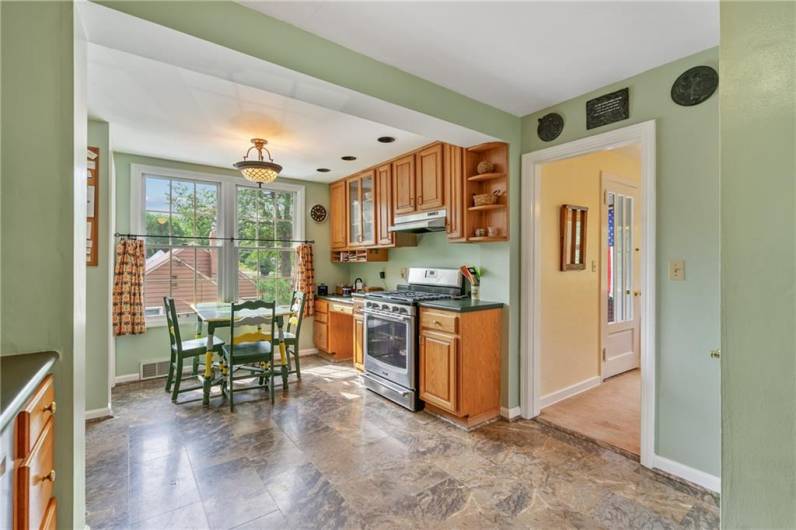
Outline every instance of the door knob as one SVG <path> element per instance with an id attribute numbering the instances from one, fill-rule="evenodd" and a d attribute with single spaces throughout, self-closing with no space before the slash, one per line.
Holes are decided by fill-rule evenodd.
<path id="1" fill-rule="evenodd" d="M 709 352 L 710 357 L 714 359 L 720 359 L 721 352 L 720 349 L 714 349 Z"/>
<path id="2" fill-rule="evenodd" d="M 634 291 L 633 294 L 633 296 L 637 297 L 641 295 L 641 292 L 639 291 Z"/>

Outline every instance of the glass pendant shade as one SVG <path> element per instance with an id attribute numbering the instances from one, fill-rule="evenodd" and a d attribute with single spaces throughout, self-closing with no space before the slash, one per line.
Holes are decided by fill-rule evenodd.
<path id="1" fill-rule="evenodd" d="M 250 147 L 246 154 L 241 161 L 234 164 L 234 167 L 239 170 L 246 179 L 259 185 L 270 183 L 276 180 L 283 167 L 274 162 L 269 151 L 265 147 L 267 140 L 256 138 L 251 140 L 253 147 Z M 258 156 L 256 160 L 249 160 L 248 157 L 253 149 L 257 150 Z M 268 155 L 267 161 L 263 154 L 264 150 Z"/>

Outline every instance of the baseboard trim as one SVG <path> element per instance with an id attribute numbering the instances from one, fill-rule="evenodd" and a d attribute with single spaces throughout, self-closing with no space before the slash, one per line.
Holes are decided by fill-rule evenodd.
<path id="1" fill-rule="evenodd" d="M 591 389 L 601 384 L 602 382 L 600 376 L 595 376 L 564 388 L 555 392 L 545 395 L 540 398 L 540 408 L 544 408 L 571 397 Z"/>
<path id="2" fill-rule="evenodd" d="M 500 407 L 500 416 L 510 421 L 514 420 L 521 416 L 521 407 L 514 407 L 510 408 L 506 407 Z"/>
<path id="3" fill-rule="evenodd" d="M 711 491 L 719 493 L 720 489 L 721 478 L 715 476 L 659 455 L 654 455 L 653 460 L 653 468 L 675 476 L 702 487 Z"/>
<path id="4" fill-rule="evenodd" d="M 130 373 L 132 374 L 117 375 L 114 380 L 114 384 L 121 384 L 139 381 L 139 373 Z"/>
<path id="5" fill-rule="evenodd" d="M 94 409 L 85 411 L 85 420 L 90 420 L 108 417 L 112 416 L 112 411 L 110 407 L 103 407 L 105 408 Z"/>
<path id="6" fill-rule="evenodd" d="M 300 357 L 312 355 L 315 355 L 319 353 L 319 350 L 316 348 L 307 348 L 303 349 L 299 349 L 299 355 Z"/>

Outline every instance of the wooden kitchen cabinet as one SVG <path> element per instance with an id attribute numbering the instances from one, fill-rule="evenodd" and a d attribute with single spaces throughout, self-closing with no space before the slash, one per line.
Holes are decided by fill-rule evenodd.
<path id="1" fill-rule="evenodd" d="M 420 150 L 416 155 L 416 210 L 420 211 L 441 209 L 445 204 L 443 170 L 443 146 L 440 142 Z"/>
<path id="2" fill-rule="evenodd" d="M 313 341 L 316 348 L 321 352 L 328 352 L 328 303 L 324 300 L 315 300 L 314 305 L 313 334 Z"/>
<path id="3" fill-rule="evenodd" d="M 464 148 L 448 144 L 443 144 L 443 172 L 445 184 L 445 202 L 447 210 L 446 225 L 447 236 L 449 241 L 466 241 L 466 233 L 464 227 L 464 211 L 465 207 L 464 196 Z"/>
<path id="4" fill-rule="evenodd" d="M 376 178 L 376 191 L 377 231 L 376 244 L 379 246 L 393 246 L 395 241 L 394 233 L 389 230 L 393 220 L 392 189 L 392 164 L 386 164 L 379 167 L 375 170 Z"/>
<path id="5" fill-rule="evenodd" d="M 316 313 L 313 326 L 315 345 L 323 357 L 335 362 L 353 359 L 353 309 L 351 304 L 332 301 L 318 300 L 316 304 Z M 322 313 L 317 313 L 320 301 Z"/>
<path id="6" fill-rule="evenodd" d="M 364 319 L 362 315 L 357 315 L 355 314 L 353 318 L 353 364 L 356 369 L 360 371 L 364 371 Z"/>
<path id="7" fill-rule="evenodd" d="M 346 192 L 346 181 L 339 181 L 330 184 L 330 232 L 331 238 L 330 245 L 333 250 L 341 250 L 347 248 L 347 215 Z"/>
<path id="8" fill-rule="evenodd" d="M 392 162 L 392 174 L 393 214 L 397 215 L 411 213 L 415 211 L 415 155 L 413 153 L 396 160 Z"/>
<path id="9" fill-rule="evenodd" d="M 499 416 L 500 400 L 500 356 L 502 325 L 502 308 L 460 313 L 420 307 L 419 376 L 420 397 L 426 404 L 426 410 L 445 417 L 467 428 L 471 428 Z"/>
<path id="10" fill-rule="evenodd" d="M 347 238 L 348 248 L 375 246 L 376 242 L 376 184 L 375 173 L 372 169 L 346 180 L 347 228 Z"/>

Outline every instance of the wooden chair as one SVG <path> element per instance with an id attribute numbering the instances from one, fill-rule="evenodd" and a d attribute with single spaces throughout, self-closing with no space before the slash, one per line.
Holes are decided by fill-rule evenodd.
<path id="1" fill-rule="evenodd" d="M 290 306 L 292 313 L 288 320 L 284 334 L 284 341 L 286 346 L 288 358 L 292 355 L 295 368 L 288 373 L 296 373 L 299 380 L 301 380 L 299 346 L 300 333 L 304 316 L 305 300 L 305 293 L 302 291 L 294 291 L 292 297 Z"/>
<path id="2" fill-rule="evenodd" d="M 275 302 L 256 300 L 231 304 L 230 344 L 223 345 L 222 352 L 228 377 L 225 390 L 228 394 L 230 410 L 234 412 L 234 381 L 244 379 L 257 378 L 257 384 L 236 390 L 238 391 L 265 388 L 269 389 L 271 402 L 275 401 L 273 355 L 278 345 L 278 339 L 275 335 Z M 261 311 L 255 316 L 240 315 L 246 310 Z M 267 331 L 261 330 L 264 324 L 271 328 Z M 236 328 L 245 330 L 236 335 Z M 254 331 L 246 330 L 252 326 L 256 327 Z M 238 371 L 246 373 L 243 375 L 235 375 Z"/>
<path id="3" fill-rule="evenodd" d="M 172 392 L 172 401 L 176 403 L 178 394 L 202 388 L 201 385 L 183 389 L 180 388 L 183 377 L 183 361 L 190 358 L 194 365 L 194 371 L 196 370 L 197 360 L 207 352 L 207 338 L 198 338 L 182 341 L 174 299 L 170 297 L 163 297 L 170 342 L 170 361 L 166 384 L 166 392 Z M 220 354 L 224 341 L 214 335 L 213 342 L 213 350 Z"/>

